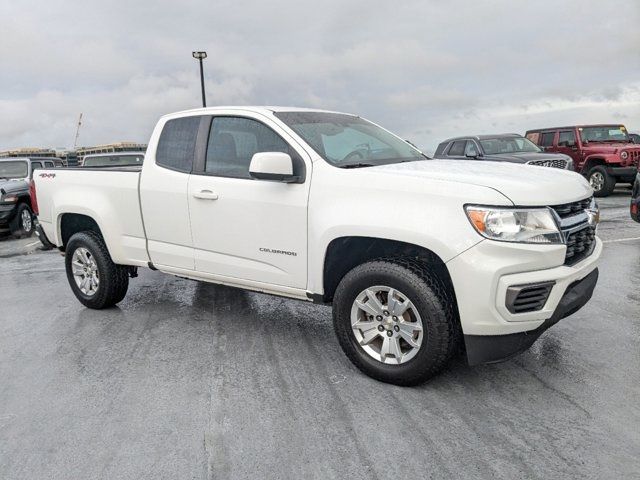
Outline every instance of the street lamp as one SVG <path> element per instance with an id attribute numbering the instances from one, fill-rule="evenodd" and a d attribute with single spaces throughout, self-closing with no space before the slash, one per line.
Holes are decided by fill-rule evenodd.
<path id="1" fill-rule="evenodd" d="M 200 69 L 201 86 L 202 94 L 202 106 L 206 108 L 205 87 L 204 83 L 203 66 L 203 59 L 207 58 L 207 53 L 204 51 L 192 51 L 192 56 L 199 61 Z"/>

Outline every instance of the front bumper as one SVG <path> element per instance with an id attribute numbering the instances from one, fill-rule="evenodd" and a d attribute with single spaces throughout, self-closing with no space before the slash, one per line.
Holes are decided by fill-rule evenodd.
<path id="1" fill-rule="evenodd" d="M 0 204 L 0 225 L 7 225 L 13 219 L 16 212 L 16 203 L 11 203 L 9 204 Z"/>
<path id="2" fill-rule="evenodd" d="M 636 179 L 633 188 L 632 192 L 632 196 L 630 204 L 630 210 L 631 218 L 635 221 L 640 223 L 640 172 L 637 172 Z"/>
<path id="3" fill-rule="evenodd" d="M 633 178 L 637 171 L 637 167 L 633 166 L 625 167 L 620 166 L 618 167 L 610 167 L 607 169 L 609 174 L 616 177 L 629 177 Z"/>
<path id="4" fill-rule="evenodd" d="M 553 318 L 570 288 L 596 270 L 602 250 L 602 241 L 597 237 L 592 254 L 573 265 L 565 265 L 566 246 L 561 244 L 557 245 L 539 245 L 499 242 L 484 240 L 446 263 L 455 289 L 462 329 L 464 336 L 485 336 L 490 338 L 535 331 Z M 552 287 L 542 307 L 536 310 L 512 314 L 507 303 L 510 287 L 543 283 L 551 283 Z"/>
<path id="5" fill-rule="evenodd" d="M 504 335 L 487 336 L 477 335 L 464 335 L 468 364 L 474 365 L 499 362 L 510 358 L 528 349 L 539 337 L 545 331 L 560 320 L 576 312 L 590 300 L 596 285 L 598 277 L 598 270 L 597 268 L 584 278 L 573 283 L 568 287 L 551 317 L 543 322 L 543 324 L 534 330 Z"/>

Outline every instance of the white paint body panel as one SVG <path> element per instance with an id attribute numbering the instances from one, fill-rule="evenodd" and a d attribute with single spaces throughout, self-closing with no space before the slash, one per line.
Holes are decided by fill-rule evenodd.
<path id="1" fill-rule="evenodd" d="M 464 333 L 479 335 L 507 334 L 534 329 L 554 310 L 566 286 L 595 269 L 602 247 L 599 241 L 593 254 L 573 267 L 564 266 L 565 245 L 524 245 L 483 240 L 470 225 L 463 208 L 464 204 L 536 206 L 563 204 L 585 198 L 592 193 L 588 183 L 577 173 L 505 163 L 461 161 L 424 161 L 356 169 L 338 169 L 325 162 L 266 107 L 218 107 L 177 113 L 160 118 L 150 140 L 142 172 L 55 170 L 56 178 L 35 178 L 42 226 L 51 242 L 62 246 L 59 225 L 63 213 L 80 213 L 92 217 L 98 223 L 115 263 L 143 266 L 150 261 L 161 271 L 191 278 L 303 299 L 309 294 L 322 294 L 325 254 L 332 241 L 346 235 L 390 239 L 421 246 L 437 254 L 447 266 L 454 285 Z M 163 126 L 169 119 L 193 115 L 241 115 L 260 120 L 281 135 L 299 154 L 306 164 L 306 178 L 303 185 L 182 173 L 155 165 L 156 146 Z M 504 293 L 509 285 L 551 280 L 557 282 L 543 311 L 514 317 L 504 307 Z"/>

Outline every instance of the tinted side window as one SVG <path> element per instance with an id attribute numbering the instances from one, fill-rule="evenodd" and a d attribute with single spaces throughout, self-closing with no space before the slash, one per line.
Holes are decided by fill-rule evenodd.
<path id="1" fill-rule="evenodd" d="M 464 153 L 465 146 L 466 144 L 466 140 L 460 140 L 453 142 L 453 143 L 451 147 L 450 147 L 448 152 L 447 155 L 450 156 L 462 156 Z"/>
<path id="2" fill-rule="evenodd" d="M 281 137 L 270 128 L 259 122 L 251 119 L 238 117 L 213 117 L 208 142 L 205 164 L 205 171 L 218 176 L 250 179 L 249 168 L 253 154 L 261 152 L 281 152 L 289 154 L 293 158 L 294 168 L 294 174 L 301 175 L 300 168 L 304 169 L 304 165 L 295 152 Z"/>
<path id="3" fill-rule="evenodd" d="M 32 162 L 32 170 L 40 169 L 44 168 L 43 167 L 41 162 Z"/>
<path id="4" fill-rule="evenodd" d="M 575 133 L 574 131 L 561 131 L 559 134 L 558 145 L 573 146 L 575 146 L 576 142 L 576 138 Z"/>
<path id="5" fill-rule="evenodd" d="M 474 141 L 467 141 L 464 153 L 465 157 L 466 156 L 474 157 L 478 155 L 478 150 Z"/>
<path id="6" fill-rule="evenodd" d="M 537 132 L 526 133 L 526 138 L 530 140 L 532 142 L 536 144 L 539 144 L 540 136 L 541 135 Z"/>
<path id="7" fill-rule="evenodd" d="M 170 120 L 166 123 L 160 136 L 156 153 L 156 163 L 167 168 L 184 172 L 191 172 L 192 168 L 197 135 L 200 122 L 200 116 L 191 116 Z"/>
<path id="8" fill-rule="evenodd" d="M 434 155 L 437 156 L 443 155 L 445 148 L 447 145 L 446 141 L 445 143 L 443 143 L 439 144 L 436 150 Z"/>
<path id="9" fill-rule="evenodd" d="M 45 168 L 54 168 L 54 163 L 50 161 L 46 161 L 45 163 L 44 161 Z"/>
<path id="10" fill-rule="evenodd" d="M 555 134 L 555 132 L 543 132 L 540 137 L 540 141 L 539 145 L 544 146 L 552 146 Z"/>

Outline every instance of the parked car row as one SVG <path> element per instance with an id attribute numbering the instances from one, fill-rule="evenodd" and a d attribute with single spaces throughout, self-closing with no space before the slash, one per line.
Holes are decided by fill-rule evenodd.
<path id="1" fill-rule="evenodd" d="M 546 153 L 531 141 L 517 134 L 505 134 L 501 135 L 490 135 L 457 137 L 446 140 L 439 145 L 435 153 L 435 158 L 446 159 L 469 159 L 491 161 L 499 161 L 542 166 L 573 170 L 573 162 L 571 158 L 562 154 L 550 154 Z"/>
<path id="2" fill-rule="evenodd" d="M 45 168 L 50 169 L 63 167 L 63 162 L 59 159 L 26 158 L 19 157 L 0 159 L 0 230 L 9 230 L 14 237 L 27 237 L 33 234 L 35 227 L 35 221 L 33 213 L 34 208 L 32 202 L 32 182 L 34 171 Z"/>
<path id="3" fill-rule="evenodd" d="M 38 233 L 38 223 L 33 213 L 36 209 L 32 201 L 31 187 L 34 174 L 38 169 L 52 169 L 65 168 L 64 164 L 60 158 L 43 158 L 9 157 L 0 159 L 0 231 L 9 230 L 13 236 L 18 238 L 31 236 L 34 232 Z M 120 152 L 88 155 L 81 160 L 81 168 L 133 167 L 142 165 L 144 158 L 144 153 L 138 152 Z M 39 234 L 44 245 L 49 246 L 45 237 Z"/>
<path id="4" fill-rule="evenodd" d="M 437 148 L 434 158 L 447 159 L 464 159 L 508 162 L 575 170 L 587 178 L 597 198 L 611 195 L 617 183 L 627 183 L 633 185 L 639 167 L 640 153 L 640 142 L 620 124 L 604 125 L 581 125 L 528 130 L 525 137 L 515 134 L 472 136 L 455 137 L 444 141 Z"/>

